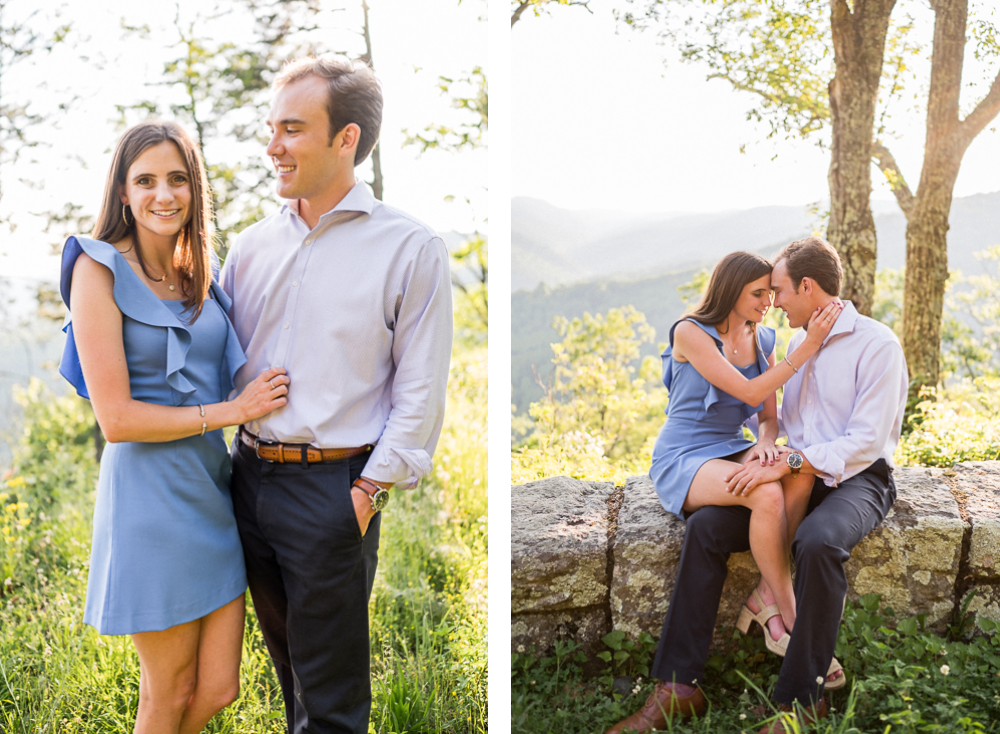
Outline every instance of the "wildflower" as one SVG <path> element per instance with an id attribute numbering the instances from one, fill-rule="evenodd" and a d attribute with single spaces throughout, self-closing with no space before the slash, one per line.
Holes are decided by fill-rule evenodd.
<path id="1" fill-rule="evenodd" d="M 950 672 L 950 667 L 946 664 L 941 666 L 940 671 L 943 675 L 947 676 Z"/>
<path id="2" fill-rule="evenodd" d="M 941 655 L 945 655 L 947 654 L 947 650 L 944 648 L 942 648 L 940 652 Z"/>
<path id="3" fill-rule="evenodd" d="M 746 719 L 746 715 L 745 713 L 741 713 L 739 716 L 740 721 L 741 720 L 745 720 Z"/>
<path id="4" fill-rule="evenodd" d="M 518 645 L 517 650 L 518 653 L 523 653 L 525 648 L 524 649 L 524 645 Z"/>
<path id="5" fill-rule="evenodd" d="M 821 676 L 817 676 L 816 681 L 817 685 L 822 685 L 824 681 L 823 677 Z"/>

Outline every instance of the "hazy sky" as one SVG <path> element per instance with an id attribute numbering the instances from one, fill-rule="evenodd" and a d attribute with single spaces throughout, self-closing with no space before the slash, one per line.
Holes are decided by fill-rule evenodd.
<path id="1" fill-rule="evenodd" d="M 4 96 L 25 92 L 37 109 L 50 108 L 73 93 L 83 97 L 57 125 L 35 131 L 50 144 L 32 151 L 38 163 L 31 166 L 29 157 L 3 170 L 4 196 L 0 206 L 4 213 L 15 212 L 16 232 L 0 231 L 0 275 L 57 277 L 59 258 L 49 255 L 50 237 L 39 232 L 42 220 L 30 213 L 60 209 L 71 200 L 93 214 L 98 205 L 113 146 L 121 131 L 115 128 L 116 104 L 127 104 L 143 98 L 168 99 L 169 92 L 155 86 L 162 74 L 163 62 L 179 55 L 179 50 L 162 48 L 174 18 L 174 3 L 136 3 L 131 0 L 99 0 L 84 3 L 53 0 L 13 0 L 5 11 L 5 24 L 37 8 L 49 16 L 58 9 L 79 35 L 91 37 L 89 42 L 18 67 L 4 81 Z M 472 231 L 486 220 L 486 150 L 453 154 L 434 150 L 420 156 L 414 147 L 402 148 L 405 126 L 413 133 L 432 123 L 455 124 L 469 114 L 450 109 L 450 101 L 437 90 L 438 75 L 457 77 L 477 66 L 487 67 L 485 4 L 482 0 L 420 0 L 369 0 L 374 63 L 384 88 L 385 108 L 381 139 L 385 200 L 440 230 Z M 360 0 L 345 0 L 341 3 L 323 3 L 324 9 L 339 5 L 350 9 L 325 13 L 321 20 L 323 38 L 331 48 L 358 52 L 362 50 Z M 148 24 L 152 32 L 149 42 L 126 37 L 120 26 L 123 16 L 132 25 Z M 228 17 L 219 22 L 216 38 L 237 38 L 246 31 Z M 203 3 L 181 0 L 182 16 L 188 20 Z M 99 72 L 79 60 L 82 53 L 105 67 Z M 244 151 L 213 151 L 236 163 Z M 27 186 L 19 181 L 26 178 L 42 185 L 39 189 Z M 371 169 L 365 164 L 358 174 L 369 179 Z"/>
<path id="2" fill-rule="evenodd" d="M 512 30 L 512 196 L 532 196 L 569 209 L 595 208 L 641 211 L 713 211 L 776 204 L 807 204 L 827 197 L 828 152 L 807 141 L 765 141 L 768 125 L 746 122 L 746 113 L 753 101 L 748 93 L 735 92 L 724 80 L 706 81 L 707 69 L 675 61 L 664 67 L 663 59 L 673 53 L 648 32 L 638 33 L 624 26 L 618 32 L 610 11 L 621 0 L 594 0 L 594 15 L 579 7 L 559 7 L 546 17 L 524 16 Z M 967 151 L 955 192 L 958 196 L 1000 190 L 1000 133 L 984 131 Z M 924 117 L 899 111 L 894 119 L 906 137 L 890 144 L 912 189 L 918 183 L 924 139 Z M 893 196 L 874 168 L 874 197 L 888 200 Z"/>

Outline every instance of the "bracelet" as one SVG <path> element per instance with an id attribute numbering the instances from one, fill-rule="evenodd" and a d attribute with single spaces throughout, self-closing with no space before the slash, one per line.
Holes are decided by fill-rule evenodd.
<path id="1" fill-rule="evenodd" d="M 798 374 L 798 369 L 792 363 L 787 355 L 784 359 L 784 361 L 788 363 L 791 368 L 792 368 L 794 373 Z"/>
<path id="2" fill-rule="evenodd" d="M 207 423 L 203 421 L 200 436 L 202 437 L 204 436 L 207 428 Z M 203 404 L 199 404 L 199 408 L 201 417 L 205 418 L 205 412 Z"/>

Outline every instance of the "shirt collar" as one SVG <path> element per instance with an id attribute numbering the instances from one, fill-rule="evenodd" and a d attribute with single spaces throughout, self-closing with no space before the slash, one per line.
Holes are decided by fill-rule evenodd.
<path id="1" fill-rule="evenodd" d="M 833 338 L 839 334 L 852 333 L 860 316 L 852 302 L 848 300 L 840 300 L 843 305 L 843 309 L 824 341 L 824 346 Z"/>
<path id="2" fill-rule="evenodd" d="M 367 183 L 360 179 L 356 179 L 354 186 L 334 208 L 320 216 L 321 223 L 336 213 L 343 212 L 357 212 L 371 215 L 374 206 L 375 198 Z M 286 201 L 281 211 L 288 211 L 299 217 L 299 199 Z"/>

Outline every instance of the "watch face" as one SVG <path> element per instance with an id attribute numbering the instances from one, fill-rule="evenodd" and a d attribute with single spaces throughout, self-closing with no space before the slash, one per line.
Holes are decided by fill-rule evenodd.
<path id="1" fill-rule="evenodd" d="M 801 454 L 795 453 L 790 453 L 787 457 L 787 463 L 790 468 L 795 469 L 799 469 L 803 464 L 803 458 Z"/>
<path id="2" fill-rule="evenodd" d="M 381 511 L 389 503 L 390 495 L 388 491 L 384 489 L 380 489 L 372 498 L 372 503 L 373 509 L 377 512 Z"/>

